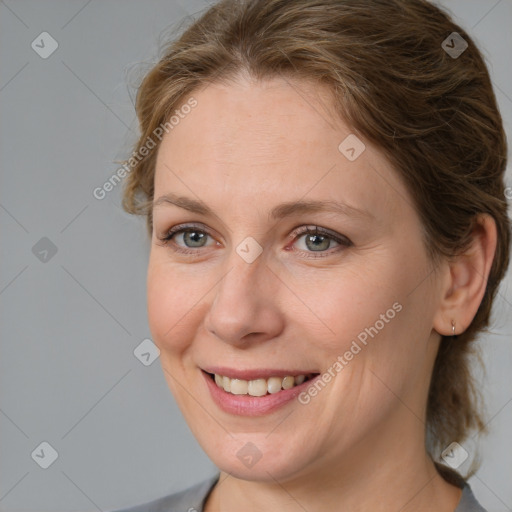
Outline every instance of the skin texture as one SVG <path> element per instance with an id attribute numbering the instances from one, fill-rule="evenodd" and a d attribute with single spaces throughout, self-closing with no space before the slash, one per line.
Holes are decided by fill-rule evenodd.
<path id="1" fill-rule="evenodd" d="M 407 190 L 381 153 L 361 137 L 367 148 L 355 161 L 349 161 L 337 148 L 353 130 L 334 117 L 328 93 L 318 85 L 281 79 L 259 82 L 242 77 L 228 84 L 213 83 L 193 93 L 199 105 L 164 138 L 158 154 L 155 177 L 155 199 L 169 193 L 205 203 L 214 213 L 204 215 L 167 203 L 154 207 L 154 226 L 147 281 L 149 322 L 166 380 L 198 442 L 221 471 L 221 480 L 208 499 L 206 512 L 244 510 L 292 511 L 349 510 L 454 511 L 461 493 L 437 474 L 424 449 L 425 411 L 431 373 L 441 334 L 451 334 L 453 319 L 459 333 L 470 323 L 481 300 L 494 251 L 496 234 L 493 221 L 483 216 L 475 229 L 475 242 L 465 256 L 434 266 L 427 256 L 419 219 Z M 244 369 L 276 368 L 324 373 L 364 330 L 373 325 L 397 302 L 402 308 L 306 406 L 296 400 L 260 418 L 225 413 L 212 401 L 200 368 L 219 365 Z M 367 213 L 297 212 L 278 220 L 268 215 L 278 205 L 299 200 L 343 203 Z M 349 245 L 333 243 L 325 252 L 312 251 L 305 243 L 304 227 L 317 225 L 349 239 Z M 187 248 L 182 234 L 165 243 L 160 240 L 173 226 L 189 223 L 210 235 L 205 247 Z M 235 250 L 250 235 L 264 250 L 253 263 L 246 263 Z M 252 468 L 245 467 L 236 454 L 250 440 L 263 456 Z"/>

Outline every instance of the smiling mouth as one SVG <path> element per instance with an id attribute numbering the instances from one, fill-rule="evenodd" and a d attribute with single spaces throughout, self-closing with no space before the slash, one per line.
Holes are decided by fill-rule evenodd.
<path id="1" fill-rule="evenodd" d="M 287 390 L 300 385 L 316 377 L 319 374 L 312 374 L 292 376 L 263 378 L 252 380 L 232 379 L 226 376 L 205 372 L 216 384 L 220 388 L 226 392 L 235 395 L 247 395 L 255 397 L 260 397 L 272 394 L 276 394 L 284 390 Z"/>

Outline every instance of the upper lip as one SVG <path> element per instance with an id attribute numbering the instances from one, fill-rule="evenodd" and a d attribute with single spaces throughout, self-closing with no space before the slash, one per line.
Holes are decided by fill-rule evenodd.
<path id="1" fill-rule="evenodd" d="M 307 370 L 274 369 L 264 368 L 266 369 L 238 369 L 223 367 L 206 367 L 201 369 L 208 373 L 228 377 L 232 379 L 247 380 L 247 381 L 259 379 L 267 379 L 271 377 L 280 377 L 304 375 L 316 374 L 318 372 Z"/>

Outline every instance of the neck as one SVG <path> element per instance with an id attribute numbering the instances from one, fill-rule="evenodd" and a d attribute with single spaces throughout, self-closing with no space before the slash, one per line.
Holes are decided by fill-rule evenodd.
<path id="1" fill-rule="evenodd" d="M 341 456 L 325 456 L 302 472 L 287 480 L 252 481 L 242 480 L 222 472 L 218 483 L 212 491 L 205 506 L 205 512 L 233 512 L 241 510 L 245 512 L 262 511 L 297 512 L 306 510 L 310 512 L 323 512 L 327 510 L 358 512 L 371 510 L 375 512 L 394 510 L 405 512 L 425 512 L 433 510 L 440 512 L 454 512 L 460 499 L 461 490 L 443 479 L 437 471 L 434 464 L 425 451 L 423 434 L 414 437 L 406 434 L 411 432 L 411 423 L 420 422 L 409 414 L 410 421 L 409 425 L 402 423 L 402 428 L 382 429 L 366 437 Z M 423 432 L 423 425 L 418 424 L 415 431 Z M 394 434 L 385 435 L 386 431 Z"/>

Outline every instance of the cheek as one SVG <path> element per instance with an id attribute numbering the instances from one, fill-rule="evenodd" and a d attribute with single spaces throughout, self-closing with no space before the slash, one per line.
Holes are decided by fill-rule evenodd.
<path id="1" fill-rule="evenodd" d="M 400 277 L 398 272 L 393 265 L 385 264 L 381 261 L 374 260 L 372 264 L 359 268 L 344 268 L 335 273 L 326 274 L 320 279 L 314 279 L 315 286 L 309 286 L 305 297 L 305 301 L 317 315 L 324 325 L 326 335 L 318 345 L 328 353 L 338 355 L 349 349 L 351 341 L 368 337 L 367 330 L 377 324 L 377 330 L 384 332 L 392 322 L 396 321 L 402 300 L 401 286 L 397 286 L 397 281 Z"/>
<path id="2" fill-rule="evenodd" d="M 162 352 L 178 354 L 185 350 L 192 342 L 195 330 L 204 313 L 201 299 L 208 289 L 206 285 L 202 287 L 200 279 L 188 279 L 169 266 L 150 259 L 147 278 L 147 302 L 149 327 L 155 343 Z"/>
<path id="3" fill-rule="evenodd" d="M 429 263 L 423 256 L 419 249 L 416 258 L 405 251 L 384 251 L 365 265 L 350 266 L 340 270 L 337 276 L 330 274 L 320 280 L 316 280 L 315 286 L 308 289 L 309 302 L 328 329 L 328 334 L 319 344 L 319 349 L 332 360 L 350 350 L 354 341 L 362 347 L 363 359 L 368 362 L 375 357 L 377 361 L 393 352 L 396 361 L 397 353 L 410 358 L 410 332 L 417 332 L 426 339 L 429 332 L 429 310 L 431 301 L 428 280 L 424 279 L 429 273 Z M 358 351 L 357 345 L 352 351 Z M 362 360 L 359 354 L 356 359 Z"/>

